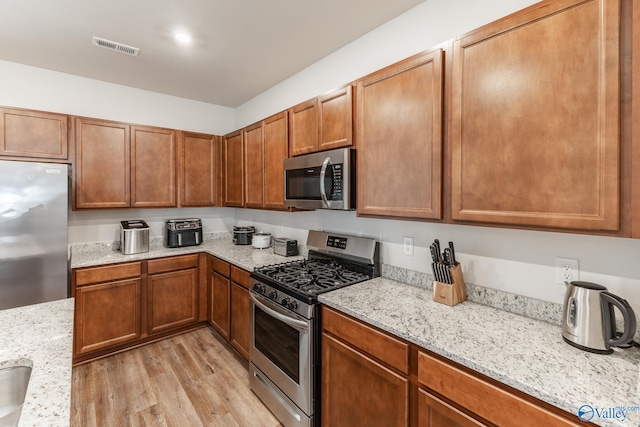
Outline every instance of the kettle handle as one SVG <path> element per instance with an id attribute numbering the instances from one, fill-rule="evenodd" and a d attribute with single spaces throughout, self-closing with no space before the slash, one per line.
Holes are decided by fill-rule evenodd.
<path id="1" fill-rule="evenodd" d="M 606 292 L 601 292 L 601 300 L 604 318 L 605 338 L 606 345 L 610 347 L 628 344 L 634 338 L 636 330 L 636 318 L 633 310 L 630 306 L 627 301 L 616 295 Z M 622 313 L 624 320 L 624 330 L 622 336 L 616 339 L 615 334 L 616 329 L 614 312 L 612 308 L 614 304 Z"/>

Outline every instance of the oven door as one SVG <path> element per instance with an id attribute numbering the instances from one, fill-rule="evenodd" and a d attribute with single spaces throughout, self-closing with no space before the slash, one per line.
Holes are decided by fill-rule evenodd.
<path id="1" fill-rule="evenodd" d="M 250 361 L 274 384 L 300 409 L 308 416 L 313 416 L 313 400 L 312 396 L 313 388 L 313 320 L 307 319 L 286 309 L 257 293 L 250 292 L 251 310 Z"/>

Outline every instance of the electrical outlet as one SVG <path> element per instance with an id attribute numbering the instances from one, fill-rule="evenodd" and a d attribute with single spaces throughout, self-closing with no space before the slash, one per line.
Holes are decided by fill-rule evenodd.
<path id="1" fill-rule="evenodd" d="M 575 259 L 556 257 L 556 283 L 561 284 L 572 281 L 579 280 L 579 260 Z"/>
<path id="2" fill-rule="evenodd" d="M 404 255 L 413 256 L 414 252 L 414 248 L 413 239 L 412 237 L 404 237 L 403 240 L 403 253 Z"/>

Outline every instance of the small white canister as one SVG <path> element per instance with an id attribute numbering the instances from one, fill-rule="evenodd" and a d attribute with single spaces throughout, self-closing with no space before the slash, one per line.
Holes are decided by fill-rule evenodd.
<path id="1" fill-rule="evenodd" d="M 252 237 L 252 246 L 257 249 L 264 249 L 272 247 L 272 235 L 269 233 L 265 233 L 261 232 L 259 233 L 254 233 Z"/>

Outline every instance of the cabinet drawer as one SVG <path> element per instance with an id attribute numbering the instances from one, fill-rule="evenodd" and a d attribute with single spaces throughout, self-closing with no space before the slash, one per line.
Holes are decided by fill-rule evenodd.
<path id="1" fill-rule="evenodd" d="M 457 427 L 484 427 L 487 425 L 475 419 L 457 408 L 436 397 L 422 389 L 418 389 L 418 425 L 432 427 L 440 426 Z"/>
<path id="2" fill-rule="evenodd" d="M 211 256 L 210 259 L 211 263 L 210 268 L 214 271 L 222 275 L 223 276 L 228 278 L 230 275 L 230 264 L 227 262 L 215 257 Z"/>
<path id="3" fill-rule="evenodd" d="M 198 265 L 198 257 L 197 253 L 192 255 L 178 256 L 172 257 L 149 260 L 148 263 L 148 274 L 155 274 L 170 271 L 174 271 L 191 268 L 196 268 Z"/>
<path id="4" fill-rule="evenodd" d="M 408 354 L 409 350 L 408 345 L 390 336 L 376 330 L 326 307 L 323 307 L 322 326 L 323 330 L 336 336 L 404 373 L 408 375 Z"/>
<path id="5" fill-rule="evenodd" d="M 433 357 L 423 352 L 418 352 L 418 379 L 420 383 L 483 418 L 498 425 L 512 425 L 515 419 L 520 427 L 530 426 L 534 427 L 542 425 L 552 427 L 576 426 L 584 424 L 570 419 L 568 414 L 564 416 L 554 412 L 538 404 L 472 375 L 448 363 Z"/>
<path id="6" fill-rule="evenodd" d="M 75 285 L 80 286 L 92 283 L 96 283 L 136 277 L 140 276 L 142 269 L 141 262 L 132 262 L 123 264 L 95 267 L 84 268 L 75 270 Z"/>
<path id="7" fill-rule="evenodd" d="M 231 265 L 231 279 L 232 281 L 241 285 L 247 289 L 249 289 L 250 285 L 250 273 L 246 271 L 235 266 Z"/>

